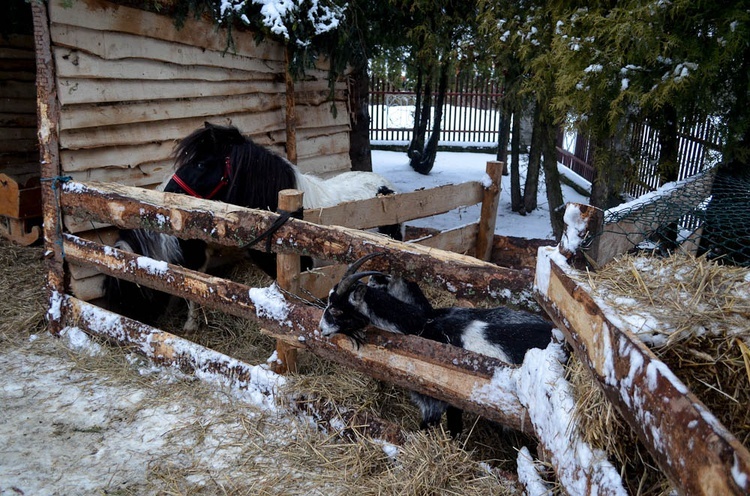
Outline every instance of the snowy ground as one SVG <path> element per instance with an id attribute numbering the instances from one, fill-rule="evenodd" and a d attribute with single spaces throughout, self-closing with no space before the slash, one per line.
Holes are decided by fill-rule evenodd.
<path id="1" fill-rule="evenodd" d="M 445 184 L 480 181 L 485 177 L 486 163 L 496 158 L 494 153 L 475 153 L 439 152 L 433 169 L 427 176 L 416 173 L 408 164 L 408 158 L 402 152 L 374 151 L 373 156 L 373 170 L 391 180 L 401 192 L 409 192 L 421 188 L 431 188 Z M 524 216 L 512 212 L 510 206 L 510 176 L 502 176 L 501 196 L 495 233 L 500 235 L 534 239 L 552 239 L 546 195 L 543 178 L 540 182 L 538 198 L 539 209 Z M 443 230 L 476 221 L 479 216 L 479 206 L 475 205 L 428 219 L 408 223 L 413 225 L 437 228 Z M 563 195 L 566 202 L 588 203 L 588 199 L 569 186 L 563 185 Z M 585 181 L 567 169 L 561 168 L 562 172 L 569 178 L 585 187 Z M 523 156 L 521 165 L 522 185 L 525 177 L 526 156 Z"/>
<path id="2" fill-rule="evenodd" d="M 314 435 L 307 420 L 285 414 L 283 409 L 265 408 L 246 403 L 217 386 L 205 384 L 149 366 L 136 357 L 99 349 L 74 330 L 59 341 L 45 333 L 33 335 L 19 328 L 16 335 L 0 341 L 4 348 L 0 361 L 0 495 L 139 494 L 350 494 L 352 486 L 332 480 L 322 487 L 311 488 L 294 464 L 294 449 L 303 449 L 305 436 Z M 373 167 L 403 191 L 484 178 L 486 161 L 495 159 L 492 154 L 440 153 L 430 176 L 419 175 L 410 168 L 404 153 L 375 151 Z M 540 211 L 522 217 L 509 211 L 509 177 L 504 177 L 496 233 L 527 238 L 551 238 L 543 186 L 539 198 Z M 429 227 L 446 228 L 473 222 L 478 216 L 477 209 L 462 209 L 429 221 Z M 584 198 L 565 186 L 565 200 L 586 202 Z M 119 364 L 120 373 L 112 374 L 112 361 Z M 272 459 L 264 455 L 269 448 L 276 453 Z M 12 294 L 12 287 L 2 290 L 5 297 Z"/>

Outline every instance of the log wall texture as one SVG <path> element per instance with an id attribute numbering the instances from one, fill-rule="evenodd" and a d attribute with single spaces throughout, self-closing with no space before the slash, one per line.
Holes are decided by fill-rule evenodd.
<path id="1" fill-rule="evenodd" d="M 285 119 L 284 51 L 281 44 L 269 41 L 256 43 L 255 34 L 236 28 L 232 30 L 233 48 L 228 48 L 227 31 L 215 28 L 211 21 L 189 18 L 178 31 L 172 18 L 100 0 L 50 0 L 49 5 L 51 43 L 57 76 L 57 93 L 60 104 L 60 151 L 61 173 L 77 180 L 97 180 L 151 188 L 159 184 L 171 170 L 173 145 L 206 122 L 236 126 L 249 137 L 284 156 L 286 142 Z M 348 146 L 349 123 L 343 82 L 336 85 L 337 115 L 332 114 L 326 70 L 308 70 L 307 78 L 295 85 L 298 121 L 298 164 L 304 172 L 318 173 L 350 169 Z M 92 228 L 66 221 L 67 228 L 76 232 Z"/>

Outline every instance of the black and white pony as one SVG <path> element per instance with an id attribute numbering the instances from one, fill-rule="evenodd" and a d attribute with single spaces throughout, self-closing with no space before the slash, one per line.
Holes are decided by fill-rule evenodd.
<path id="1" fill-rule="evenodd" d="M 174 151 L 176 171 L 160 189 L 166 192 L 185 194 L 198 198 L 214 200 L 245 207 L 276 211 L 278 207 L 278 193 L 285 189 L 297 189 L 303 191 L 303 208 L 324 208 L 343 202 L 370 198 L 395 193 L 394 187 L 383 177 L 371 172 L 350 171 L 325 179 L 301 173 L 295 165 L 242 135 L 236 127 L 214 125 L 206 122 L 204 127 L 198 129 L 179 142 Z M 173 236 L 139 229 L 122 231 L 115 246 L 138 254 L 181 265 L 191 269 L 205 271 L 209 263 L 205 243 L 194 240 L 182 240 Z M 154 308 L 153 298 L 161 296 L 155 291 L 109 277 L 105 289 L 110 307 L 124 315 L 148 322 L 154 320 L 163 310 L 163 306 Z M 260 268 L 275 278 L 275 255 L 252 249 L 251 257 Z M 401 240 L 400 225 L 380 227 L 380 232 Z M 198 327 L 191 304 L 191 311 L 184 328 L 191 331 Z"/>

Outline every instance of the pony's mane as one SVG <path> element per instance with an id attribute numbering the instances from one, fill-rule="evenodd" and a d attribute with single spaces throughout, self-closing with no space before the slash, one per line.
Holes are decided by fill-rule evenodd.
<path id="1" fill-rule="evenodd" d="M 175 163 L 178 169 L 184 165 L 193 164 L 208 158 L 223 164 L 225 158 L 229 156 L 233 176 L 223 201 L 227 203 L 253 208 L 267 209 L 275 212 L 278 207 L 278 194 L 279 190 L 297 188 L 296 168 L 284 158 L 255 143 L 242 135 L 236 127 L 206 124 L 206 127 L 197 130 L 182 140 L 175 149 Z"/>

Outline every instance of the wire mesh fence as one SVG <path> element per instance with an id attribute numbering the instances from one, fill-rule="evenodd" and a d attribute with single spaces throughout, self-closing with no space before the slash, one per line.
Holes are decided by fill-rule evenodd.
<path id="1" fill-rule="evenodd" d="M 601 229 L 587 239 L 588 256 L 598 265 L 603 265 L 620 254 L 636 251 L 644 251 L 665 255 L 679 251 L 735 265 L 750 266 L 750 174 L 732 172 L 716 167 L 707 171 L 668 185 L 654 192 L 605 212 Z"/>

